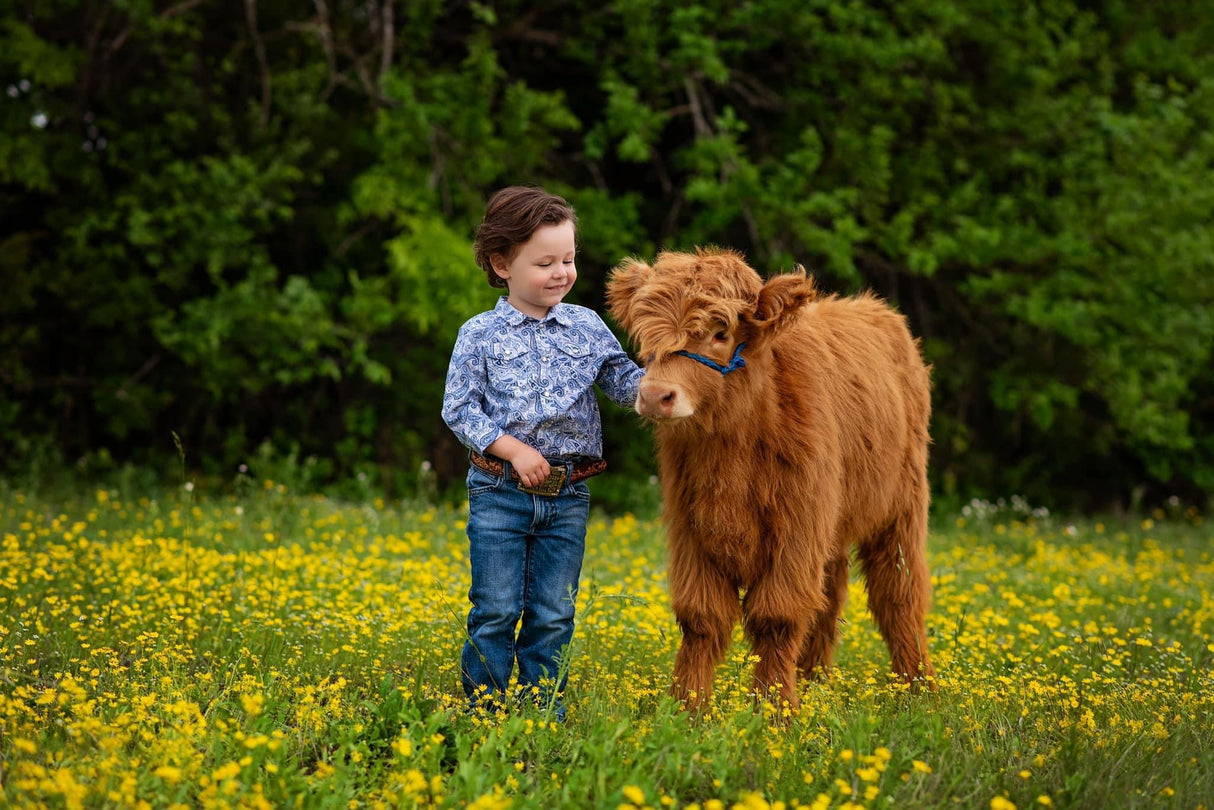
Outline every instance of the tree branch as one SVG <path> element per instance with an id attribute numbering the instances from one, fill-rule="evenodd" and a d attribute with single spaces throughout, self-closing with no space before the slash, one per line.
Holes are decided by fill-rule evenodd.
<path id="1" fill-rule="evenodd" d="M 184 1 L 164 11 L 159 15 L 161 19 L 168 19 L 185 13 L 202 4 L 205 0 L 182 0 Z M 110 54 L 112 54 L 122 47 L 126 40 L 134 30 L 134 26 L 127 26 L 111 43 L 109 47 Z"/>
<path id="2" fill-rule="evenodd" d="M 324 53 L 329 72 L 329 82 L 325 95 L 330 94 L 337 82 L 336 56 L 333 41 L 333 35 L 328 6 L 326 0 L 314 0 L 317 11 L 317 35 Z"/>
<path id="3" fill-rule="evenodd" d="M 693 121 L 696 137 L 710 137 L 713 133 L 711 126 L 705 117 L 697 85 L 693 78 L 689 76 L 684 78 L 684 87 L 686 92 Z"/>
<path id="4" fill-rule="evenodd" d="M 159 363 L 162 358 L 162 354 L 158 352 L 151 356 L 142 364 L 140 368 L 126 379 L 117 389 L 115 393 L 116 398 L 121 399 L 126 399 L 129 395 L 127 389 L 132 385 L 140 380 L 145 376 Z"/>
<path id="5" fill-rule="evenodd" d="M 382 11 L 382 48 L 379 78 L 378 84 L 382 88 L 383 78 L 392 65 L 395 34 L 394 29 L 394 21 L 393 0 L 384 0 Z"/>
<path id="6" fill-rule="evenodd" d="M 254 45 L 255 52 L 260 72 L 262 88 L 262 100 L 261 123 L 263 128 L 268 126 L 272 99 L 271 78 L 264 43 L 258 30 L 256 0 L 245 0 L 246 19 Z"/>

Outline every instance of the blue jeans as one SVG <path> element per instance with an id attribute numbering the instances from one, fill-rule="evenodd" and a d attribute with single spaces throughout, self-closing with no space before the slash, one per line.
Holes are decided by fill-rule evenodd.
<path id="1" fill-rule="evenodd" d="M 541 695 L 556 701 L 558 717 L 564 715 L 558 699 L 567 678 L 560 665 L 573 635 L 575 604 L 584 550 L 590 495 L 586 483 L 566 484 L 555 497 L 520 492 L 507 464 L 502 478 L 472 466 L 467 478 L 470 509 L 467 530 L 470 543 L 471 587 L 466 641 L 461 656 L 462 685 L 472 705 L 493 699 L 489 693 L 505 694 L 516 658 L 520 688 L 539 687 Z"/>

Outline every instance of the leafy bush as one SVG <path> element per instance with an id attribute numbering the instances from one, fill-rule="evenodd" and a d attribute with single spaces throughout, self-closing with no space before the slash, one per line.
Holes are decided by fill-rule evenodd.
<path id="1" fill-rule="evenodd" d="M 488 194 L 506 183 L 539 183 L 570 198 L 581 212 L 581 281 L 571 300 L 600 308 L 605 272 L 624 256 L 707 243 L 733 245 L 769 274 L 804 262 L 829 290 L 876 289 L 905 311 L 935 367 L 934 487 L 952 500 L 1015 490 L 1040 503 L 1092 506 L 1214 491 L 1214 146 L 1214 6 L 1207 0 L 1178 4 L 910 1 L 881 7 L 841 0 L 670 3 L 648 0 L 544 6 L 390 2 L 301 4 L 250 0 L 243 16 L 201 4 L 0 3 L 0 354 L 0 456 L 10 475 L 26 469 L 40 446 L 73 460 L 107 448 L 118 461 L 151 462 L 175 430 L 201 463 L 223 476 L 264 442 L 328 460 L 335 481 L 367 470 L 387 488 L 407 487 L 424 460 L 445 485 L 460 478 L 460 452 L 437 416 L 447 355 L 458 324 L 494 300 L 471 260 L 470 240 Z M 653 469 L 643 428 L 611 416 L 615 467 L 644 482 Z"/>

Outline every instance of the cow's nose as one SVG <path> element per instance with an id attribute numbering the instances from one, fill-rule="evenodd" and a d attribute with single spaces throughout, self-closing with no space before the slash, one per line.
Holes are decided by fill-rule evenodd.
<path id="1" fill-rule="evenodd" d="M 674 387 L 654 384 L 642 385 L 638 393 L 637 411 L 642 415 L 655 416 L 670 416 L 674 410 L 677 398 L 677 392 Z"/>

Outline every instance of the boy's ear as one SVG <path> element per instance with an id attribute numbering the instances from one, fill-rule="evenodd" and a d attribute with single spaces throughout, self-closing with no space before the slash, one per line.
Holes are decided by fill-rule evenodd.
<path id="1" fill-rule="evenodd" d="M 772 277 L 762 287 L 754 311 L 741 317 L 752 334 L 751 341 L 764 341 L 778 333 L 798 315 L 803 306 L 816 299 L 818 294 L 812 279 L 808 277 L 803 267 L 798 265 L 795 272 Z"/>
<path id="2" fill-rule="evenodd" d="M 496 275 L 506 281 L 509 277 L 508 264 L 504 255 L 495 253 L 490 256 L 490 263 Z"/>
<path id="3" fill-rule="evenodd" d="M 608 308 L 611 315 L 625 330 L 631 330 L 631 317 L 633 298 L 636 292 L 650 277 L 652 269 L 649 265 L 637 259 L 629 257 L 620 262 L 609 275 L 606 287 Z"/>

